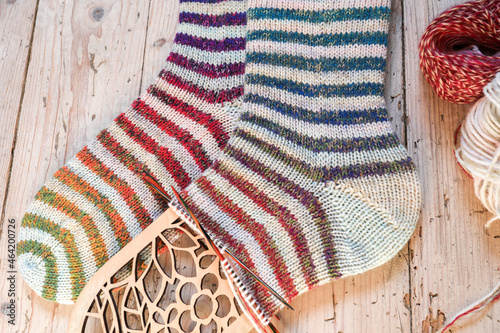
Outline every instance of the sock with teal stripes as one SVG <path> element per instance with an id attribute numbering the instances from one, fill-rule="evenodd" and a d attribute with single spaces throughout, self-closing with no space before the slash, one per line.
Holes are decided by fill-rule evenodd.
<path id="1" fill-rule="evenodd" d="M 81 151 L 49 180 L 37 194 L 22 221 L 18 236 L 17 253 L 20 273 L 31 288 L 44 298 L 62 303 L 71 303 L 76 299 L 86 283 L 100 267 L 163 212 L 167 207 L 142 178 L 142 170 L 147 170 L 165 189 L 173 185 L 184 188 L 210 166 L 226 145 L 239 113 L 238 107 L 243 91 L 245 49 L 246 1 L 181 0 L 179 23 L 173 49 L 155 83 L 90 144 Z"/>
<path id="2" fill-rule="evenodd" d="M 206 173 L 182 192 L 194 214 L 217 243 L 237 254 L 245 264 L 288 301 L 316 286 L 341 277 L 361 273 L 386 262 L 404 246 L 413 232 L 418 219 L 420 206 L 420 187 L 414 165 L 391 128 L 387 115 L 383 94 L 390 0 L 248 0 L 247 47 L 245 92 L 241 118 L 221 156 Z M 235 265 L 231 265 L 242 292 L 265 324 L 280 307 L 279 301 Z"/>

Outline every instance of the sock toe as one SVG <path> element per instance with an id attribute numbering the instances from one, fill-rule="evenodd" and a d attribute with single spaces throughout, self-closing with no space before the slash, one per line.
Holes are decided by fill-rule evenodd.
<path id="1" fill-rule="evenodd" d="M 40 201 L 35 201 L 28 210 L 22 221 L 18 235 L 17 252 L 19 271 L 26 282 L 35 293 L 46 299 L 64 304 L 73 304 L 87 280 L 81 262 L 81 256 L 77 249 L 71 231 L 62 227 L 65 221 L 54 221 L 43 216 L 43 211 L 37 212 Z"/>
<path id="2" fill-rule="evenodd" d="M 332 230 L 336 251 L 336 255 L 340 272 L 344 276 L 359 274 L 383 264 L 388 261 L 398 253 L 408 241 L 415 229 L 419 215 L 419 207 L 420 189 L 417 182 L 408 182 L 410 185 L 409 194 L 392 196 L 392 201 L 385 197 L 382 204 L 358 190 L 344 184 L 331 184 L 326 187 L 323 194 L 324 206 L 328 215 L 332 221 Z M 410 178 L 417 175 L 410 174 Z M 392 187 L 384 185 L 386 189 Z"/>
<path id="3" fill-rule="evenodd" d="M 39 250 L 37 251 L 35 246 L 31 246 L 31 248 L 28 246 L 20 242 L 18 245 L 19 250 L 18 259 L 18 263 L 19 271 L 27 284 L 38 295 L 42 295 L 44 290 L 42 281 L 45 281 L 46 276 L 47 272 L 47 267 L 45 263 L 43 250 Z"/>

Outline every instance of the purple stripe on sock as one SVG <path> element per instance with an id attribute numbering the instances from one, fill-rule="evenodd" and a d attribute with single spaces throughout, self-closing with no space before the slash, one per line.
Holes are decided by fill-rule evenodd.
<path id="1" fill-rule="evenodd" d="M 229 38 L 222 40 L 215 40 L 202 38 L 180 33 L 176 35 L 174 42 L 178 44 L 185 45 L 208 51 L 217 52 L 230 51 L 245 50 L 245 38 Z"/>
<path id="2" fill-rule="evenodd" d="M 247 1 L 245 0 L 180 0 L 180 3 L 216 3 L 222 3 L 228 1 Z"/>
<path id="3" fill-rule="evenodd" d="M 216 78 L 233 76 L 238 75 L 243 75 L 245 71 L 245 63 L 223 64 L 217 66 L 202 62 L 198 62 L 194 60 L 184 56 L 177 53 L 171 53 L 167 60 L 176 64 L 184 68 L 195 72 L 211 78 Z"/>
<path id="4" fill-rule="evenodd" d="M 182 12 L 179 16 L 179 23 L 188 23 L 208 27 L 236 26 L 241 26 L 246 25 L 247 20 L 246 13 L 230 13 L 222 15 L 210 15 L 186 12 Z"/>
<path id="5" fill-rule="evenodd" d="M 415 172 L 415 167 L 410 157 L 406 158 L 406 159 L 389 162 L 351 165 L 347 167 L 338 167 L 326 169 L 325 168 L 323 177 L 326 181 L 330 180 L 335 181 L 342 179 L 349 179 L 374 176 L 380 176 L 388 174 L 392 174 L 410 172 Z"/>
<path id="6" fill-rule="evenodd" d="M 191 82 L 187 82 L 182 78 L 164 70 L 160 71 L 160 77 L 167 82 L 186 91 L 190 92 L 201 98 L 207 102 L 212 104 L 219 103 L 229 102 L 243 95 L 243 86 L 234 87 L 228 90 L 215 91 L 211 90 L 207 90 L 202 88 Z"/>

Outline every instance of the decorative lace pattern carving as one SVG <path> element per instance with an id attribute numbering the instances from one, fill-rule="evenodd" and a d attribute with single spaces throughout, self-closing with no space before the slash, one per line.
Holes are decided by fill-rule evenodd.
<path id="1" fill-rule="evenodd" d="M 234 298 L 227 280 L 221 268 L 220 262 L 213 250 L 208 248 L 203 236 L 198 236 L 184 223 L 178 220 L 170 225 L 133 257 L 103 284 L 101 288 L 94 297 L 82 322 L 81 332 L 94 332 L 119 333 L 123 332 L 184 333 L 196 332 L 203 333 L 222 333 L 242 314 Z"/>

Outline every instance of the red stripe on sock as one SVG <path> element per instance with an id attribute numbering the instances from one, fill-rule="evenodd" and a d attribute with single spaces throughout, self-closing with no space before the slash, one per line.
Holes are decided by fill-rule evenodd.
<path id="1" fill-rule="evenodd" d="M 240 150 L 228 145 L 225 150 L 225 153 L 235 159 L 247 168 L 259 175 L 296 199 L 311 213 L 312 221 L 320 234 L 320 243 L 322 244 L 324 257 L 328 264 L 329 272 L 331 278 L 337 278 L 341 276 L 338 267 L 336 255 L 336 251 L 332 236 L 333 232 L 330 223 L 323 223 L 328 219 L 321 203 L 317 197 L 312 193 L 270 168 L 261 161 L 256 160 Z"/>
<path id="2" fill-rule="evenodd" d="M 273 269 L 274 276 L 275 276 L 281 289 L 285 291 L 284 297 L 288 299 L 294 298 L 298 293 L 292 282 L 293 281 L 283 259 L 280 254 L 275 248 L 272 239 L 263 226 L 249 216 L 246 212 L 236 205 L 232 203 L 232 201 L 217 190 L 205 177 L 201 177 L 196 183 L 215 203 L 220 209 L 233 219 L 234 223 L 238 224 L 253 236 L 266 256 L 269 264 Z M 247 258 L 238 258 L 244 262 Z"/>
<path id="3" fill-rule="evenodd" d="M 104 147 L 124 165 L 141 179 L 143 179 L 142 171 L 144 167 L 149 173 L 154 174 L 148 167 L 147 165 L 142 163 L 120 145 L 120 143 L 106 130 L 100 133 L 97 139 L 102 145 Z M 160 206 L 160 211 L 168 210 L 168 205 L 164 203 L 164 199 L 160 195 L 144 182 L 144 186 L 149 189 L 150 193 L 154 196 L 155 200 Z"/>
<path id="4" fill-rule="evenodd" d="M 193 201 L 183 193 L 181 194 L 185 199 L 187 204 L 194 214 L 200 221 L 209 233 L 217 236 L 217 239 L 223 239 L 225 245 L 228 245 L 234 252 L 239 254 L 239 258 L 244 258 L 244 262 L 247 267 L 253 271 L 257 271 L 255 265 L 251 259 L 250 255 L 246 248 L 234 239 L 231 234 L 227 233 L 227 231 L 219 227 L 219 225 L 212 219 Z M 265 289 L 262 285 L 255 283 L 254 289 L 261 295 L 266 295 L 263 297 L 270 299 L 275 297 Z M 246 278 L 254 280 L 250 276 Z"/>
<path id="5" fill-rule="evenodd" d="M 220 148 L 224 148 L 229 139 L 229 135 L 220 121 L 214 118 L 209 114 L 204 113 L 193 106 L 156 87 L 152 87 L 148 92 L 153 96 L 160 99 L 164 103 L 180 114 L 196 122 L 207 129 L 210 132 L 217 142 Z"/>
<path id="6" fill-rule="evenodd" d="M 171 175 L 177 184 L 181 189 L 185 188 L 191 181 L 190 177 L 173 155 L 166 147 L 159 146 L 155 140 L 150 137 L 140 129 L 130 122 L 126 115 L 122 113 L 116 120 L 117 125 L 134 141 L 147 151 L 157 157 L 165 168 Z"/>
<path id="7" fill-rule="evenodd" d="M 197 140 L 186 130 L 181 128 L 174 122 L 168 119 L 162 117 L 151 107 L 141 100 L 136 100 L 131 106 L 141 115 L 155 125 L 155 126 L 166 134 L 174 138 L 189 152 L 197 166 L 203 171 L 207 169 L 214 163 L 209 159 L 203 148 L 202 144 Z"/>
<path id="8" fill-rule="evenodd" d="M 243 86 L 235 87 L 228 90 L 215 91 L 209 90 L 204 89 L 189 82 L 185 81 L 181 78 L 169 72 L 162 70 L 160 77 L 165 81 L 181 89 L 189 92 L 194 94 L 208 103 L 213 104 L 217 104 L 226 102 L 230 102 L 239 97 L 243 95 L 244 90 Z"/>
<path id="9" fill-rule="evenodd" d="M 250 183 L 243 180 L 237 175 L 222 166 L 218 163 L 214 164 L 213 169 L 230 183 L 243 193 L 257 205 L 267 213 L 273 216 L 278 220 L 280 224 L 287 232 L 294 245 L 294 250 L 301 263 L 301 268 L 307 284 L 309 288 L 319 282 L 314 272 L 315 267 L 305 235 L 300 227 L 297 219 L 286 207 L 271 199 L 264 193 Z"/>

